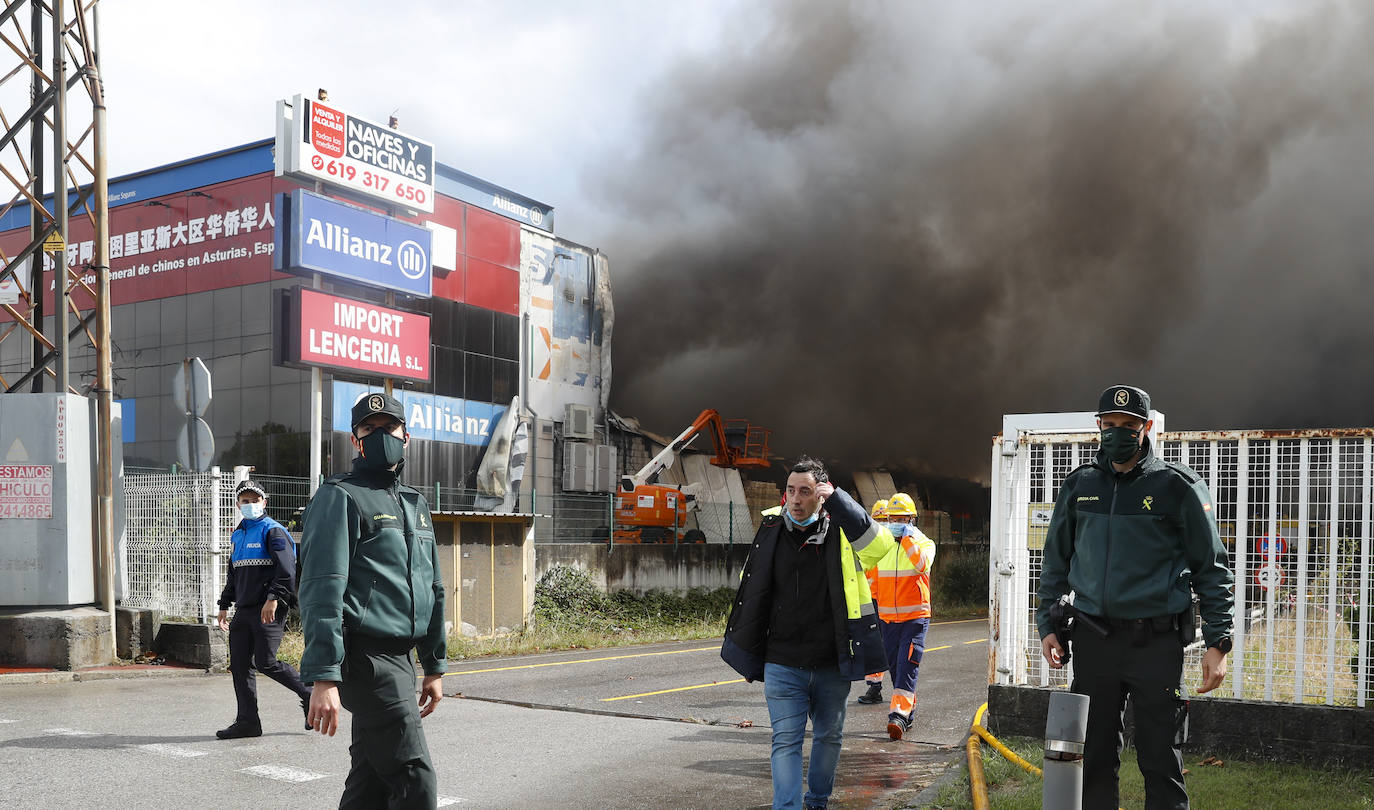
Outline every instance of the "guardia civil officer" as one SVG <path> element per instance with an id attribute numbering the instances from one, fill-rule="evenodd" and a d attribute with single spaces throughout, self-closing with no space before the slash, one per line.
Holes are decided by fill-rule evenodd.
<path id="1" fill-rule="evenodd" d="M 285 529 L 265 512 L 267 496 L 262 486 L 250 478 L 237 484 L 235 495 L 242 518 L 232 534 L 232 546 L 228 578 L 219 599 L 218 627 L 229 633 L 230 670 L 236 695 L 237 713 L 234 723 L 216 733 L 219 740 L 261 736 L 262 731 L 258 708 L 255 670 L 276 681 L 297 695 L 304 711 L 311 693 L 290 665 L 277 659 L 276 654 L 282 639 L 289 605 L 296 596 L 294 543 Z M 232 622 L 228 619 L 228 607 L 236 606 Z"/>
<path id="2" fill-rule="evenodd" d="M 313 497 L 304 515 L 300 598 L 305 645 L 301 666 L 304 677 L 315 682 L 306 720 L 322 734 L 333 736 L 337 729 L 341 706 L 352 714 L 351 766 L 339 808 L 435 808 L 437 801 L 437 782 L 421 723 L 442 698 L 442 674 L 446 668 L 444 593 L 431 515 L 423 495 L 399 482 L 408 435 L 401 404 L 389 395 L 373 393 L 362 397 L 352 408 L 352 444 L 359 451 L 350 473 L 328 479 Z M 416 650 L 424 676 L 417 703 L 412 649 Z"/>
<path id="3" fill-rule="evenodd" d="M 1051 605 L 1072 591 L 1076 608 L 1093 617 L 1110 632 L 1105 636 L 1084 627 L 1073 632 L 1074 692 L 1090 697 L 1084 756 L 1083 809 L 1118 808 L 1118 779 L 1125 700 L 1129 693 L 1133 703 L 1138 766 L 1144 778 L 1147 810 L 1189 808 L 1182 772 L 1181 744 L 1186 738 L 1188 704 L 1182 692 L 1183 641 L 1192 634 L 1192 593 L 1198 596 L 1206 645 L 1198 693 L 1209 692 L 1223 682 L 1231 639 L 1234 604 L 1227 553 L 1218 536 L 1212 502 L 1206 483 L 1187 466 L 1162 461 L 1155 455 L 1147 435 L 1151 427 L 1149 394 L 1139 388 L 1116 384 L 1102 393 L 1097 414 L 1102 446 L 1095 461 L 1071 471 L 1060 490 L 1045 543 L 1037 619 L 1044 657 L 1052 668 L 1063 667 L 1065 653 L 1050 616 Z"/>

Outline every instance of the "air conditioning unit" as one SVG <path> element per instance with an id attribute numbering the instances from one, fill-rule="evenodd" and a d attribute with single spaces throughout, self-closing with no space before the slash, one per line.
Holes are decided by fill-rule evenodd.
<path id="1" fill-rule="evenodd" d="M 593 491 L 602 492 L 614 492 L 617 488 L 617 459 L 616 448 L 612 445 L 595 445 L 595 477 Z"/>
<path id="2" fill-rule="evenodd" d="M 582 442 L 566 441 L 564 445 L 563 472 L 563 491 L 593 492 L 595 471 L 593 446 Z"/>
<path id="3" fill-rule="evenodd" d="M 579 404 L 569 403 L 565 405 L 565 414 L 563 432 L 564 438 L 589 440 L 593 438 L 594 426 L 592 409 L 588 406 Z"/>

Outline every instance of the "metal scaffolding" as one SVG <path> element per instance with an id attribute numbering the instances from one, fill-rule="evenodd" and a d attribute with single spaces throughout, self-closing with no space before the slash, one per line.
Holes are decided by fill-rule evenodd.
<path id="1" fill-rule="evenodd" d="M 17 251 L 0 248 L 0 326 L 0 341 L 28 341 L 27 370 L 7 378 L 0 373 L 0 393 L 68 391 L 97 399 L 98 559 L 96 590 L 113 613 L 113 482 L 111 464 L 111 387 L 107 195 L 105 160 L 105 109 L 98 63 L 97 0 L 0 0 L 0 98 L 0 179 L 1 218 L 28 210 L 29 241 Z M 96 359 L 90 383 L 73 387 L 71 361 L 76 351 Z M 95 238 L 77 246 L 69 241 L 71 219 L 87 216 Z"/>

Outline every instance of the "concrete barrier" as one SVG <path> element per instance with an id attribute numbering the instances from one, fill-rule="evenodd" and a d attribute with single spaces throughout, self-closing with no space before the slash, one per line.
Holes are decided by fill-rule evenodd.
<path id="1" fill-rule="evenodd" d="M 565 565 L 586 571 L 597 584 L 607 591 L 628 590 L 641 595 L 650 590 L 679 591 L 701 588 L 737 587 L 739 574 L 752 544 L 628 544 L 611 547 L 606 544 L 577 543 L 573 544 L 536 544 L 535 549 L 536 580 L 556 565 Z"/>
<path id="2" fill-rule="evenodd" d="M 43 667 L 67 670 L 111 664 L 113 652 L 110 648 L 110 615 L 91 606 L 61 609 L 17 609 L 0 611 L 0 664 L 29 667 Z"/>
<path id="3" fill-rule="evenodd" d="M 176 622 L 163 622 L 157 632 L 155 650 L 165 658 L 184 664 L 201 667 L 214 672 L 224 672 L 228 664 L 227 634 L 212 625 Z"/>
<path id="4" fill-rule="evenodd" d="M 1189 701 L 1189 737 L 1184 750 L 1259 761 L 1292 761 L 1323 767 L 1366 767 L 1374 758 L 1374 711 L 1362 708 L 1245 701 L 1223 698 L 1202 698 Z M 1031 687 L 989 685 L 989 711 L 984 723 L 996 736 L 1013 735 L 1040 739 L 1043 735 L 1051 690 Z M 1128 745 L 1134 728 L 1129 708 L 1126 714 L 1126 732 Z"/>

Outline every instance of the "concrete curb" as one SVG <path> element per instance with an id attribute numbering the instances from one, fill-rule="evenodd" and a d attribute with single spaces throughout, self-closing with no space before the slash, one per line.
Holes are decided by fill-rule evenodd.
<path id="1" fill-rule="evenodd" d="M 193 676 L 203 676 L 209 674 L 206 669 L 181 667 L 159 667 L 131 668 L 110 668 L 82 671 L 55 671 L 0 673 L 0 686 L 18 684 L 51 684 L 88 681 L 140 678 L 169 678 Z"/>

